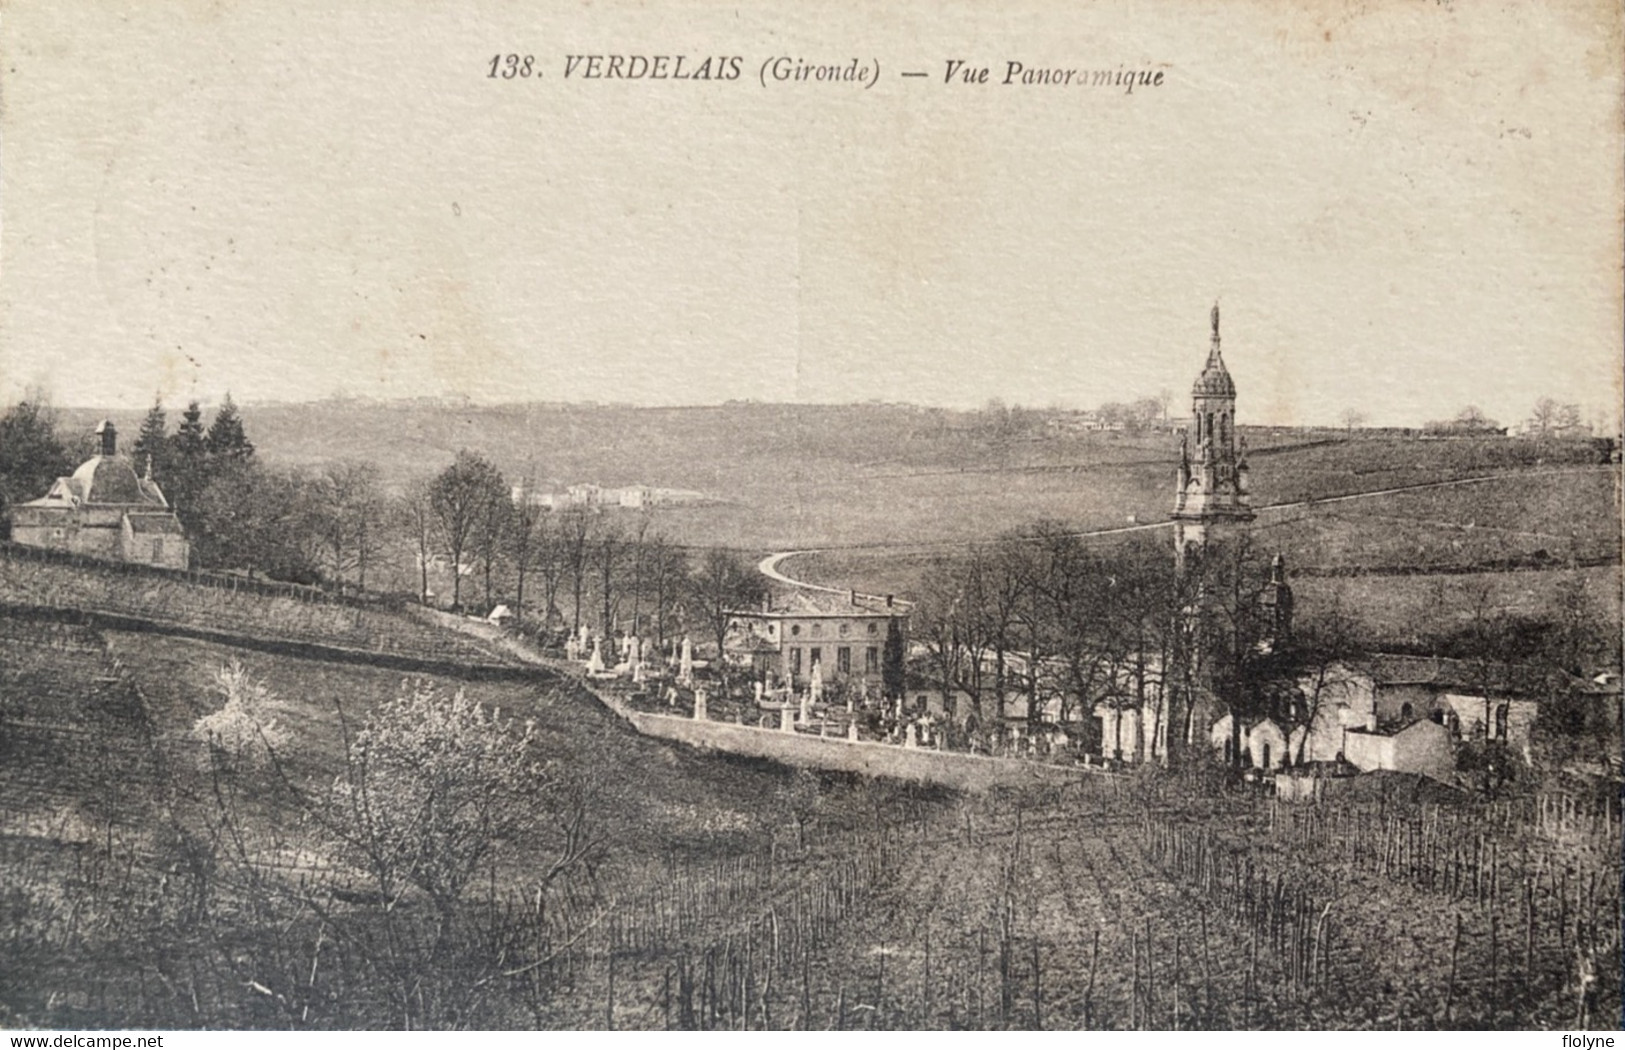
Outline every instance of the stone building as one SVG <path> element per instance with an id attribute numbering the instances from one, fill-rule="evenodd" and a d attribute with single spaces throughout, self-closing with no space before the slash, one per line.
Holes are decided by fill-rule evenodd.
<path id="1" fill-rule="evenodd" d="M 769 600 L 759 609 L 731 611 L 725 656 L 733 664 L 750 666 L 757 677 L 769 671 L 777 679 L 789 678 L 799 685 L 807 684 L 814 664 L 818 664 L 826 682 L 836 677 L 865 680 L 871 688 L 880 686 L 884 649 L 890 622 L 895 617 L 906 634 L 910 604 L 890 598 L 875 599 L 852 592 L 845 594 L 796 591 L 776 604 Z"/>
<path id="2" fill-rule="evenodd" d="M 118 453 L 116 428 L 106 419 L 96 427 L 101 452 L 84 463 L 70 476 L 58 478 L 44 497 L 13 507 L 12 540 L 21 545 L 74 553 L 109 560 L 178 569 L 189 567 L 190 547 L 181 524 L 150 473 L 150 461 L 145 476 L 139 476 L 132 458 Z"/>

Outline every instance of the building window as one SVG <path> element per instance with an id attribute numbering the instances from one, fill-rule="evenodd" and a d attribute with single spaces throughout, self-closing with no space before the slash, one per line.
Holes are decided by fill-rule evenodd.
<path id="1" fill-rule="evenodd" d="M 871 636 L 877 635 L 878 631 L 878 624 L 872 621 L 867 624 L 867 633 Z"/>
<path id="2" fill-rule="evenodd" d="M 791 632 L 792 636 L 799 636 L 801 632 L 801 624 L 793 624 L 791 627 Z"/>
<path id="3" fill-rule="evenodd" d="M 879 666 L 879 651 L 877 647 L 871 646 L 866 648 L 865 653 L 865 673 L 870 674 L 874 674 L 878 672 Z"/>
<path id="4" fill-rule="evenodd" d="M 817 647 L 812 647 L 809 653 L 809 666 L 816 666 L 821 664 L 821 648 Z"/>
<path id="5" fill-rule="evenodd" d="M 796 647 L 791 649 L 790 653 L 791 657 L 791 675 L 800 675 L 802 671 L 802 651 L 800 647 Z"/>
<path id="6" fill-rule="evenodd" d="M 822 635 L 822 630 L 823 626 L 822 623 L 814 623 L 811 627 L 811 633 L 814 637 L 818 637 Z"/>
<path id="7" fill-rule="evenodd" d="M 849 633 L 850 624 L 846 622 L 842 622 L 839 626 L 839 634 L 844 637 Z"/>
<path id="8" fill-rule="evenodd" d="M 842 646 L 837 649 L 837 670 L 843 674 L 850 673 L 851 667 L 851 651 L 850 647 Z"/>
<path id="9" fill-rule="evenodd" d="M 159 538 L 152 541 L 151 552 L 151 557 L 154 562 L 161 562 L 163 558 L 163 540 Z"/>
<path id="10" fill-rule="evenodd" d="M 1507 739 L 1508 732 L 1509 704 L 1504 702 L 1496 708 L 1496 738 L 1503 741 Z"/>
<path id="11" fill-rule="evenodd" d="M 1401 707 L 1400 712 L 1400 719 L 1407 722 L 1413 718 L 1413 705 L 1409 702 L 1404 702 Z"/>

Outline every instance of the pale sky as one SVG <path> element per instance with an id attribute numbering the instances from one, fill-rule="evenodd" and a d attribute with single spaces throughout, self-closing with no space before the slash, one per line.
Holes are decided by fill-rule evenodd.
<path id="1" fill-rule="evenodd" d="M 1334 422 L 1348 408 L 1393 425 L 1452 415 L 1467 402 L 1514 423 L 1542 393 L 1614 416 L 1621 397 L 1621 35 L 1615 3 L 1311 3 L 1312 15 L 1264 0 L 878 5 L 655 0 L 561 5 L 462 0 L 453 3 L 16 0 L 0 20 L 4 200 L 0 200 L 0 395 L 40 383 L 62 404 L 139 408 L 153 397 L 289 401 L 331 395 L 690 404 L 738 398 L 821 402 L 878 399 L 970 407 L 990 399 L 1080 407 L 1172 389 L 1181 402 L 1207 351 L 1208 307 L 1218 299 L 1242 423 Z M 567 81 L 567 54 L 740 55 L 737 82 Z M 1005 65 L 1162 70 L 1163 86 L 1135 89 L 944 85 L 949 57 L 1004 75 Z M 878 84 L 759 84 L 760 63 L 773 56 L 880 65 Z M 493 53 L 533 53 L 540 79 L 489 80 Z"/>

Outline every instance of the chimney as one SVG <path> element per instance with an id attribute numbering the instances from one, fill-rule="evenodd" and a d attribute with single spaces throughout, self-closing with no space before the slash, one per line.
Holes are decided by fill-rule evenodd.
<path id="1" fill-rule="evenodd" d="M 857 593 L 854 588 L 849 591 L 849 602 L 854 606 L 858 605 Z"/>
<path id="2" fill-rule="evenodd" d="M 96 428 L 95 432 L 100 438 L 100 454 L 105 457 L 111 457 L 116 455 L 116 429 L 111 420 L 104 419 Z"/>
<path id="3" fill-rule="evenodd" d="M 886 604 L 887 608 L 892 608 L 894 604 L 894 595 L 890 594 L 886 594 Z"/>

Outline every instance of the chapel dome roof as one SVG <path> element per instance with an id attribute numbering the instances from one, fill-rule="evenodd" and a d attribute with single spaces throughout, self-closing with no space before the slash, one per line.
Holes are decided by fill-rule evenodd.
<path id="1" fill-rule="evenodd" d="M 139 478 L 129 457 L 97 455 L 84 462 L 71 476 L 74 490 L 82 503 L 121 504 L 148 504 L 164 506 L 165 502 L 154 486 Z"/>

